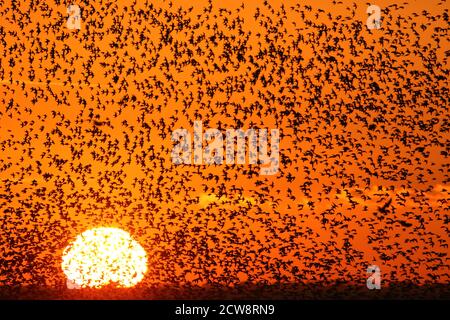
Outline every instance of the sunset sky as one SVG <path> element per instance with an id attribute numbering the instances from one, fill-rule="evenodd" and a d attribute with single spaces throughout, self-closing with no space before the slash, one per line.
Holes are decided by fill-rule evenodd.
<path id="1" fill-rule="evenodd" d="M 382 10 L 382 29 L 369 31 L 366 26 L 368 4 L 363 1 L 268 1 L 212 1 L 212 9 L 206 1 L 78 1 L 82 14 L 81 30 L 67 29 L 66 1 L 5 1 L 0 10 L 0 289 L 21 286 L 65 289 L 67 279 L 61 267 L 63 251 L 84 231 L 99 227 L 115 227 L 126 231 L 144 248 L 148 258 L 148 270 L 138 286 L 146 287 L 292 283 L 347 283 L 365 286 L 368 265 L 379 265 L 385 284 L 409 280 L 416 285 L 448 283 L 449 279 L 449 154 L 450 150 L 448 1 L 374 1 Z M 259 175 L 260 165 L 174 165 L 171 160 L 171 132 L 182 127 L 193 133 L 193 121 L 202 121 L 204 129 L 280 129 L 280 167 L 276 176 Z"/>

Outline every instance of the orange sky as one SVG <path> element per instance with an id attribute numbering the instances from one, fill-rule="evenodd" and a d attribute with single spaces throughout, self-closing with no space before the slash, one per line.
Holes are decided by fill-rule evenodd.
<path id="1" fill-rule="evenodd" d="M 82 30 L 72 32 L 66 28 L 66 3 L 41 2 L 25 16 L 31 2 L 21 1 L 15 10 L 9 0 L 0 9 L 1 28 L 0 107 L 0 169 L 1 247 L 0 285 L 26 285 L 59 286 L 65 281 L 59 265 L 62 250 L 78 234 L 95 226 L 116 226 L 129 231 L 149 253 L 149 270 L 142 286 L 219 283 L 227 285 L 247 281 L 258 283 L 339 280 L 365 284 L 367 265 L 379 264 L 386 282 L 409 280 L 419 284 L 449 281 L 448 188 L 449 184 L 448 85 L 448 19 L 444 22 L 443 11 L 448 12 L 448 3 L 436 1 L 405 1 L 404 8 L 386 8 L 392 1 L 376 1 L 383 11 L 382 30 L 366 30 L 366 2 L 335 4 L 331 1 L 310 1 L 313 10 L 309 11 L 303 1 L 299 11 L 292 8 L 298 1 L 270 1 L 274 13 L 261 1 L 249 1 L 242 10 L 240 1 L 214 1 L 211 13 L 204 12 L 207 1 L 173 1 L 172 7 L 162 1 L 137 1 L 82 2 Z M 259 172 L 259 166 L 176 166 L 171 163 L 171 131 L 183 127 L 192 131 L 194 120 L 202 120 L 205 128 L 278 128 L 282 131 L 280 171 L 275 177 L 247 174 L 250 168 Z M 149 8 L 149 3 L 176 16 L 179 11 L 187 28 L 178 21 L 172 25 L 172 46 L 163 42 L 161 34 L 173 22 L 155 9 L 146 19 L 134 13 Z M 393 204 L 384 215 L 377 210 L 391 199 Z M 215 27 L 223 33 L 223 39 L 211 39 Z M 249 82 L 256 69 L 262 70 L 255 84 Z M 220 15 L 221 7 L 231 10 L 228 19 Z M 346 87 L 344 77 L 353 78 L 354 88 Z M 239 49 L 244 50 L 245 63 L 238 60 Z M 233 94 L 228 96 L 225 90 L 235 84 Z M 260 16 L 261 25 L 253 17 L 258 9 Z M 225 38 L 235 46 L 227 49 Z M 275 79 L 265 85 L 261 78 Z M 370 86 L 376 81 L 378 93 Z M 93 120 L 105 123 L 96 127 Z M 398 102 L 401 93 L 405 103 Z M 326 25 L 327 31 L 317 36 Z"/>

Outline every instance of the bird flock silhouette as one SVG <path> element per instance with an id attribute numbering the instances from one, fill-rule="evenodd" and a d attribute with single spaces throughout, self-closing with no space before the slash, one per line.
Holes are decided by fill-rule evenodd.
<path id="1" fill-rule="evenodd" d="M 449 297 L 450 106 L 449 101 L 449 6 L 447 1 L 407 1 L 389 4 L 379 1 L 382 12 L 381 29 L 368 30 L 366 25 L 368 3 L 344 1 L 305 4 L 301 1 L 256 1 L 225 4 L 214 1 L 75 1 L 81 10 L 81 30 L 70 30 L 66 27 L 68 2 L 58 0 L 21 2 L 5 0 L 0 12 L 0 297 L 23 296 L 19 288 L 31 288 L 30 298 L 46 296 L 44 290 L 51 290 L 56 297 L 81 294 L 66 288 L 66 280 L 61 269 L 61 253 L 83 231 L 103 225 L 127 230 L 147 251 L 149 268 L 142 282 L 126 292 L 149 297 L 158 290 L 171 290 L 171 297 L 197 298 L 205 293 L 210 298 L 222 290 L 234 290 L 234 297 L 303 297 L 381 295 L 391 291 L 395 297 Z M 276 176 L 259 176 L 260 165 L 178 165 L 171 163 L 171 133 L 178 128 L 192 128 L 194 121 L 202 121 L 206 128 L 278 128 L 280 132 L 280 166 Z M 366 289 L 367 266 L 376 265 L 381 268 L 382 290 L 375 292 Z"/>

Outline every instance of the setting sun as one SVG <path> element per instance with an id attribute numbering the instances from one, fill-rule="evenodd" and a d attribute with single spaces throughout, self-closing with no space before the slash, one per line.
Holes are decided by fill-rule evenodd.
<path id="1" fill-rule="evenodd" d="M 68 280 L 68 283 L 72 283 L 75 287 L 84 287 L 99 288 L 111 284 L 121 287 L 132 287 L 142 280 L 147 270 L 147 258 L 146 253 L 140 244 L 131 237 L 129 233 L 120 229 L 114 228 L 105 228 L 101 227 L 85 231 L 76 238 L 75 241 L 65 248 L 62 260 L 62 268 Z"/>

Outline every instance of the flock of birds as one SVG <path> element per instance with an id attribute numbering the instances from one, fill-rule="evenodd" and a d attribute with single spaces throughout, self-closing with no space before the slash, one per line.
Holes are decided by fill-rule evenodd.
<path id="1" fill-rule="evenodd" d="M 10 1 L 0 9 L 0 212 L 0 296 L 11 296 L 16 287 L 49 288 L 63 296 L 67 290 L 61 267 L 61 252 L 79 233 L 97 226 L 115 226 L 128 231 L 147 250 L 149 267 L 146 276 L 136 289 L 149 293 L 161 288 L 179 288 L 187 298 L 236 287 L 236 297 L 245 297 L 265 287 L 270 297 L 304 297 L 324 287 L 327 294 L 346 295 L 374 294 L 366 288 L 367 266 L 376 264 L 381 269 L 383 292 L 403 288 L 395 293 L 399 297 L 449 294 L 449 167 L 450 140 L 449 85 L 449 10 L 447 1 L 427 1 L 428 9 L 415 10 L 416 1 L 394 4 L 382 8 L 382 27 L 378 30 L 366 30 L 364 15 L 369 4 L 329 1 L 327 10 L 290 0 L 276 6 L 264 0 L 256 4 L 244 3 L 225 8 L 208 0 L 180 7 L 173 2 L 137 1 L 79 1 L 82 21 L 80 30 L 67 30 L 65 4 L 58 0 L 22 2 Z M 279 174 L 261 177 L 258 165 L 176 165 L 171 162 L 171 132 L 182 127 L 191 131 L 195 120 L 202 121 L 205 128 L 278 128 L 281 133 Z"/>

